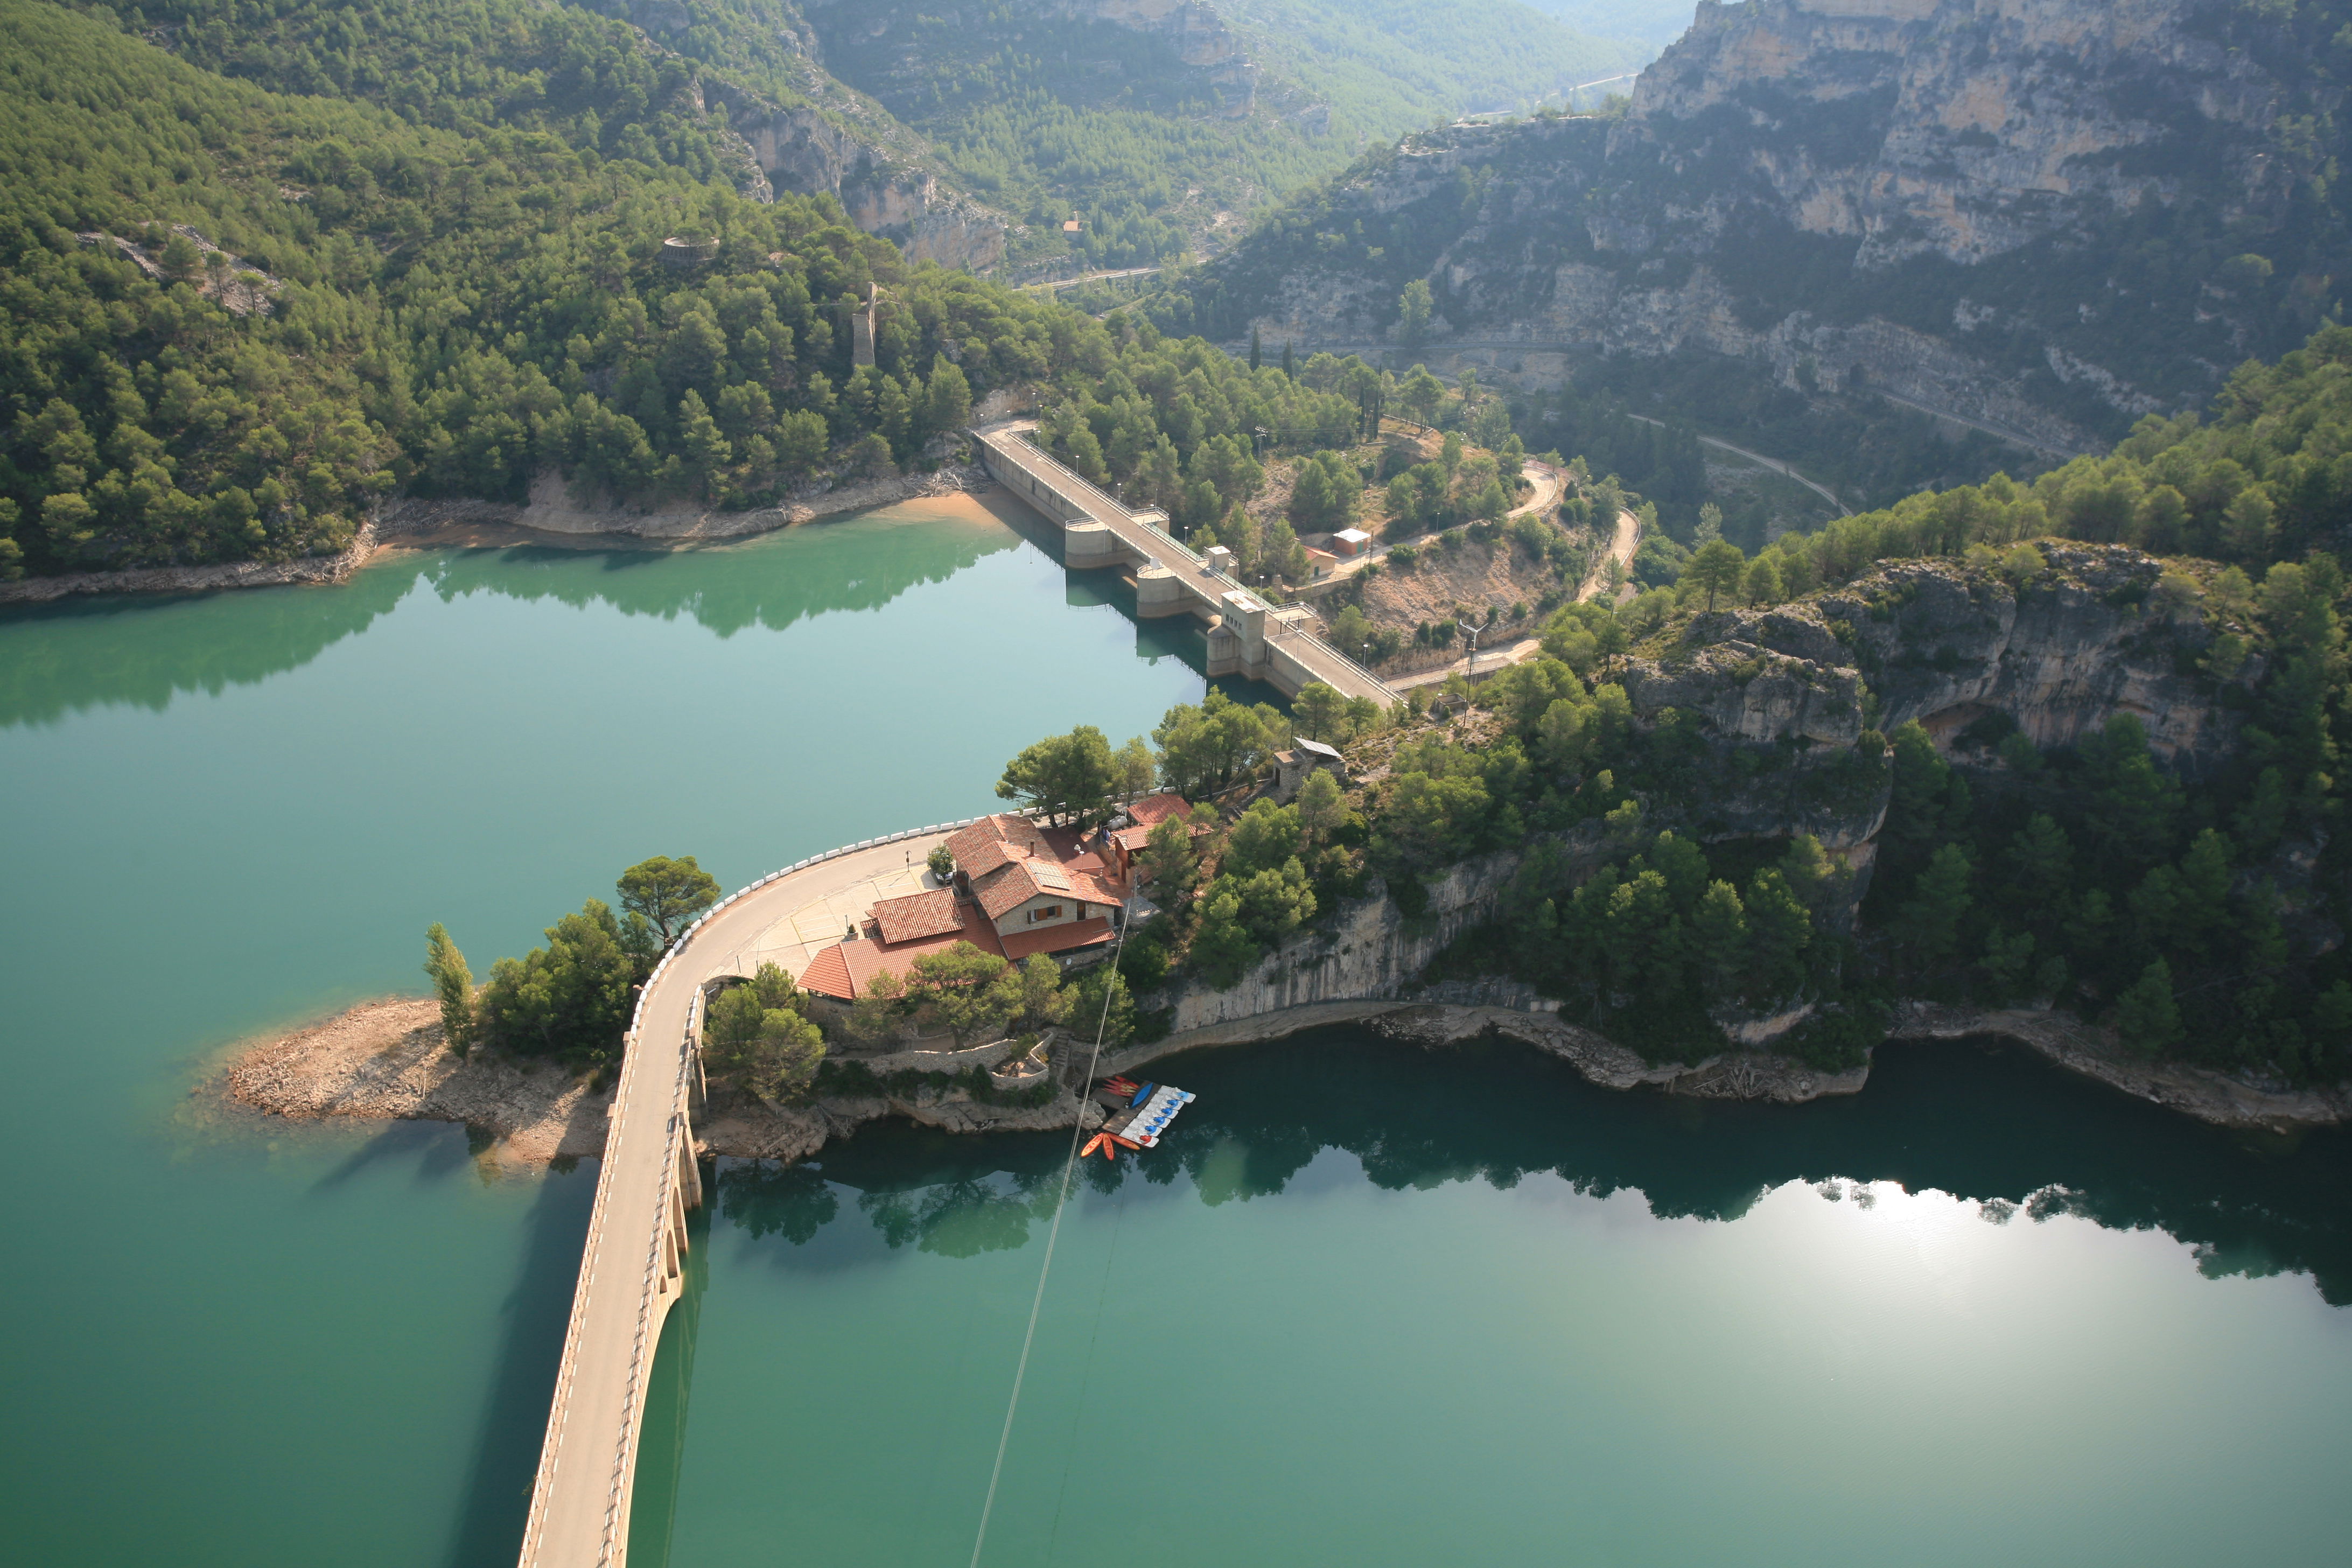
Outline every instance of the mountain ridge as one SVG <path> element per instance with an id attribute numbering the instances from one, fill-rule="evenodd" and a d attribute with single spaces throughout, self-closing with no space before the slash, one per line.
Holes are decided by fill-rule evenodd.
<path id="1" fill-rule="evenodd" d="M 1241 247 L 1157 307 L 1162 325 L 1218 336 L 1368 342 L 1392 332 L 1403 284 L 1422 277 L 1433 291 L 1433 351 L 1462 337 L 1564 349 L 1530 374 L 1558 381 L 1578 359 L 1696 351 L 1752 361 L 1784 387 L 1877 389 L 2065 451 L 2089 450 L 2144 414 L 2198 406 L 2243 358 L 2284 353 L 2342 302 L 2346 223 L 2329 180 L 2344 136 L 2336 118 L 2352 51 L 2343 5 L 2281 8 L 2189 0 L 1754 0 L 1734 6 L 1706 0 L 1688 32 L 1643 74 L 1623 115 L 1454 127 L 1409 137 L 1269 217 Z"/>

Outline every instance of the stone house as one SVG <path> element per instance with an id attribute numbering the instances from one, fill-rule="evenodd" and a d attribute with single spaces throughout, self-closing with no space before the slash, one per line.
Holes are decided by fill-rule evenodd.
<path id="1" fill-rule="evenodd" d="M 1291 749 L 1275 753 L 1271 759 L 1276 768 L 1274 796 L 1279 805 L 1293 800 L 1309 774 L 1317 771 L 1328 771 L 1343 787 L 1349 778 L 1345 762 L 1339 750 L 1318 741 L 1301 738 L 1296 741 Z"/>

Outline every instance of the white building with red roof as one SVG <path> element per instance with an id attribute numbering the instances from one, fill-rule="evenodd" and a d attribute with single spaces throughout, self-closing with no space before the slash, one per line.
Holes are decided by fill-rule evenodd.
<path id="1" fill-rule="evenodd" d="M 1083 835 L 1070 829 L 1045 828 L 1019 815 L 998 814 L 961 829 L 944 843 L 956 863 L 950 885 L 876 903 L 855 935 L 820 952 L 797 981 L 802 989 L 846 1003 L 864 995 L 875 976 L 886 972 L 905 979 L 918 957 L 965 942 L 1018 963 L 1039 952 L 1054 954 L 1065 966 L 1101 955 L 1115 936 L 1120 911 L 1132 893 L 1123 867 L 1115 871 Z"/>

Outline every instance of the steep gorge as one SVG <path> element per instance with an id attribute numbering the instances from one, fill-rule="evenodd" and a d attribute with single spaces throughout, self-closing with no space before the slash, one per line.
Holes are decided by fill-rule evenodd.
<path id="1" fill-rule="evenodd" d="M 2341 302 L 2345 224 L 2330 184 L 2343 137 L 2336 117 L 2352 47 L 2340 4 L 2284 8 L 2207 0 L 1705 0 L 1688 33 L 1642 75 L 1623 116 L 1458 126 L 1409 139 L 1285 211 L 1171 306 L 1169 322 L 1221 335 L 1361 345 L 1391 337 L 1403 283 L 1426 277 L 1438 307 L 1428 350 L 1472 342 L 1566 356 L 1707 352 L 1751 360 L 1790 388 L 1879 391 L 2065 452 L 2089 450 L 2143 414 L 2200 406 L 2243 358 L 2283 353 Z"/>

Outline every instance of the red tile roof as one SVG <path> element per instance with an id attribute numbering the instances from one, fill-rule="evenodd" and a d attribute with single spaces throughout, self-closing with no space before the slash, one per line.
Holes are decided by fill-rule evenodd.
<path id="1" fill-rule="evenodd" d="M 973 882 L 974 895 L 991 920 L 1000 919 L 1035 897 L 1049 897 L 1114 906 L 1124 902 L 1125 894 L 1115 881 L 1098 873 L 1040 858 L 1013 862 Z"/>
<path id="2" fill-rule="evenodd" d="M 1181 795 L 1170 792 L 1164 792 L 1147 796 L 1129 805 L 1125 810 L 1131 823 L 1147 829 L 1171 816 L 1188 814 L 1192 808 Z"/>
<path id="3" fill-rule="evenodd" d="M 988 919 L 973 904 L 954 903 L 961 924 L 954 930 L 919 939 L 886 944 L 877 922 L 867 921 L 860 938 L 840 942 L 820 952 L 797 981 L 801 988 L 845 1002 L 862 997 L 875 974 L 887 972 L 903 978 L 912 973 L 914 959 L 927 953 L 944 951 L 964 941 L 988 952 L 1003 954 L 1004 947 Z"/>
<path id="4" fill-rule="evenodd" d="M 1073 866 L 1071 879 L 1077 894 L 1089 902 L 1115 906 L 1124 903 L 1127 894 L 1118 883 L 1107 875 L 1089 872 Z"/>
<path id="5" fill-rule="evenodd" d="M 1056 953 L 1091 945 L 1108 939 L 1112 932 L 1109 921 L 1102 917 L 1085 921 L 1052 925 L 1002 937 L 1002 944 L 1005 956 L 1017 963 L 1038 952 Z"/>
<path id="6" fill-rule="evenodd" d="M 1067 876 L 1057 867 L 1043 861 L 1018 860 L 1003 866 L 974 882 L 973 890 L 981 907 L 992 920 L 999 919 L 1030 900 L 1047 893 L 1076 898 Z M 1054 885 L 1049 885 L 1039 872 L 1050 873 Z"/>
<path id="7" fill-rule="evenodd" d="M 997 814 L 950 836 L 945 844 L 959 868 L 976 879 L 1013 860 L 1051 852 L 1036 825 L 1017 815 Z"/>
<path id="8" fill-rule="evenodd" d="M 964 921 L 952 891 L 941 889 L 880 901 L 872 906 L 870 914 L 879 928 L 883 942 L 894 944 L 951 932 L 961 932 Z"/>
<path id="9" fill-rule="evenodd" d="M 1072 827 L 1049 827 L 1041 828 L 1040 833 L 1049 853 L 1055 859 L 1067 863 L 1087 854 L 1087 834 Z"/>
<path id="10" fill-rule="evenodd" d="M 844 951 L 845 944 L 837 943 L 821 951 L 796 982 L 801 990 L 845 1001 L 856 1000 L 856 990 Z"/>

